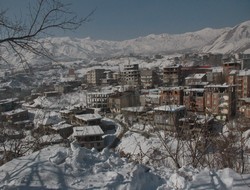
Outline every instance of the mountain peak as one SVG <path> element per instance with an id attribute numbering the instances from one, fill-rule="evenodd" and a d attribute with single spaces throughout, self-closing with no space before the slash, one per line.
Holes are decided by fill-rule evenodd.
<path id="1" fill-rule="evenodd" d="M 46 44 L 46 48 L 54 55 L 53 59 L 64 60 L 73 60 L 77 59 L 90 60 L 94 58 L 102 57 L 125 56 L 131 54 L 131 53 L 136 54 L 150 55 L 162 53 L 163 54 L 194 52 L 200 51 L 205 53 L 209 52 L 214 53 L 226 53 L 245 52 L 249 52 L 250 48 L 250 20 L 242 23 L 232 28 L 225 28 L 219 29 L 207 28 L 194 32 L 189 32 L 182 34 L 169 34 L 165 33 L 157 35 L 155 34 L 151 34 L 147 36 L 129 40 L 121 41 L 116 41 L 94 40 L 89 37 L 85 38 L 57 37 L 53 38 L 51 37 L 46 39 L 51 43 Z M 16 57 L 10 56 L 10 52 L 3 52 L 5 58 L 10 58 L 9 62 L 17 62 Z M 25 55 L 28 62 L 34 62 L 34 57 L 29 52 Z M 37 56 L 37 62 L 39 62 L 41 58 Z"/>

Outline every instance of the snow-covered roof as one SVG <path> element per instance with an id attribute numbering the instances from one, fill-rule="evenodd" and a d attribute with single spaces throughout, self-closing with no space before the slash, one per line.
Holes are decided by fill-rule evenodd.
<path id="1" fill-rule="evenodd" d="M 215 88 L 227 88 L 231 86 L 226 84 L 219 85 L 221 84 L 213 84 L 209 85 L 206 85 L 205 88 L 212 88 L 210 87 Z"/>
<path id="2" fill-rule="evenodd" d="M 122 108 L 122 111 L 137 112 L 144 112 L 148 110 L 148 109 L 143 106 L 138 106 L 136 107 L 128 107 Z"/>
<path id="3" fill-rule="evenodd" d="M 88 92 L 87 95 L 109 95 L 113 94 L 113 91 L 107 90 L 106 91 L 98 92 Z"/>
<path id="4" fill-rule="evenodd" d="M 96 114 L 87 114 L 75 115 L 76 118 L 81 120 L 88 121 L 100 119 L 102 119 L 102 116 L 98 114 L 94 113 Z"/>
<path id="5" fill-rule="evenodd" d="M 143 94 L 139 96 L 147 98 L 149 99 L 152 98 L 152 99 L 156 99 L 161 97 L 161 95 L 155 94 L 144 94 L 146 95 Z"/>
<path id="6" fill-rule="evenodd" d="M 185 78 L 186 79 L 201 79 L 207 74 L 201 73 L 195 73 L 197 74 L 192 74 Z"/>
<path id="7" fill-rule="evenodd" d="M 174 87 L 161 87 L 160 89 L 161 91 L 170 90 L 180 90 L 184 88 L 181 86 L 176 86 Z"/>
<path id="8" fill-rule="evenodd" d="M 250 103 L 250 98 L 240 98 L 239 100 L 243 101 L 247 103 Z"/>
<path id="9" fill-rule="evenodd" d="M 177 68 L 182 66 L 179 64 L 174 64 L 176 65 L 170 65 L 164 67 L 166 68 Z"/>
<path id="10" fill-rule="evenodd" d="M 205 124 L 213 120 L 215 118 L 213 116 L 209 116 L 199 115 L 198 114 L 196 122 L 199 124 Z"/>
<path id="11" fill-rule="evenodd" d="M 59 115 L 51 115 L 47 117 L 46 116 L 43 120 L 42 118 L 42 121 L 38 121 L 38 123 L 46 126 L 47 125 L 51 125 L 59 123 L 61 120 L 58 116 Z"/>
<path id="12" fill-rule="evenodd" d="M 201 73 L 196 73 L 198 74 L 194 74 L 194 78 L 199 79 L 200 79 L 206 75 L 207 74 Z"/>
<path id="13" fill-rule="evenodd" d="M 204 92 L 205 89 L 203 88 L 192 88 L 188 89 L 184 89 L 184 93 L 186 91 L 199 92 Z"/>
<path id="14" fill-rule="evenodd" d="M 86 126 L 74 127 L 73 130 L 73 136 L 87 136 L 100 135 L 104 135 L 104 133 L 100 126 L 99 125 L 95 125 L 93 126 Z"/>
<path id="15" fill-rule="evenodd" d="M 223 72 L 223 67 L 212 67 L 212 72 L 214 73 Z"/>
<path id="16" fill-rule="evenodd" d="M 249 76 L 250 74 L 250 70 L 239 70 L 239 71 L 238 75 L 241 76 Z"/>
<path id="17" fill-rule="evenodd" d="M 14 102 L 18 100 L 18 98 L 10 98 L 8 99 L 0 100 L 0 105 L 3 104 Z"/>
<path id="18" fill-rule="evenodd" d="M 52 129 L 57 130 L 68 128 L 74 127 L 73 126 L 73 125 L 67 123 L 66 124 L 64 120 L 63 122 L 61 122 L 52 126 Z"/>
<path id="19" fill-rule="evenodd" d="M 163 105 L 165 106 L 160 106 L 153 109 L 156 111 L 166 111 L 173 112 L 181 110 L 185 110 L 185 106 L 183 105 Z"/>
<path id="20" fill-rule="evenodd" d="M 69 110 L 61 110 L 60 113 L 68 114 L 72 112 Z"/>
<path id="21" fill-rule="evenodd" d="M 52 134 L 50 135 L 45 135 L 41 137 L 40 136 L 40 141 L 43 143 L 58 142 L 59 142 L 64 139 L 58 134 Z"/>
<path id="22" fill-rule="evenodd" d="M 26 112 L 28 111 L 20 108 L 17 109 L 5 112 L 2 113 L 2 115 L 12 115 L 24 112 Z"/>
<path id="23" fill-rule="evenodd" d="M 232 75 L 237 74 L 237 70 L 231 70 L 229 74 Z"/>

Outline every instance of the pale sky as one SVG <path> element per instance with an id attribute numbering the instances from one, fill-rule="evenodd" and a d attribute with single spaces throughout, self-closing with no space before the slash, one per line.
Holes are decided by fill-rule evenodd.
<path id="1" fill-rule="evenodd" d="M 79 16 L 83 17 L 89 14 L 93 9 L 98 8 L 93 16 L 92 14 L 91 22 L 86 24 L 76 31 L 63 33 L 61 32 L 55 35 L 62 36 L 80 37 L 81 38 L 90 37 L 94 39 L 115 40 L 122 40 L 136 38 L 140 36 L 145 36 L 151 34 L 159 34 L 163 33 L 176 34 L 195 31 L 208 27 L 215 28 L 232 27 L 244 21 L 250 20 L 250 0 L 60 0 L 65 3 L 71 3 L 72 11 L 76 12 Z M 0 0 L 0 5 L 1 9 L 9 8 L 9 13 L 12 15 L 27 11 L 28 2 L 33 2 L 36 0 Z"/>

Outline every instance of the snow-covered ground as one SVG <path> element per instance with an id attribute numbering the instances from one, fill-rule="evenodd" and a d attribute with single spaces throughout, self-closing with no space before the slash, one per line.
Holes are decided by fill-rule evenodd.
<path id="1" fill-rule="evenodd" d="M 0 167 L 0 188 L 3 189 L 88 189 L 106 189 L 135 190 L 151 190 L 156 189 L 160 190 L 169 189 L 228 189 L 240 189 L 247 190 L 250 186 L 250 175 L 240 175 L 228 168 L 218 171 L 210 170 L 206 168 L 202 170 L 198 170 L 188 166 L 183 167 L 178 170 L 171 170 L 165 167 L 151 168 L 144 165 L 128 162 L 127 158 L 123 158 L 105 148 L 102 152 L 98 152 L 94 149 L 90 150 L 80 147 L 73 142 L 69 148 L 54 146 L 48 147 L 32 154 L 28 156 L 21 157 L 13 160 Z"/>

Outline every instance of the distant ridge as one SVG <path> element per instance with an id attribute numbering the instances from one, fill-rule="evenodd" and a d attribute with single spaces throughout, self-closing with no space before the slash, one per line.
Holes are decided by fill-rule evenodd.
<path id="1" fill-rule="evenodd" d="M 246 21 L 232 28 L 227 28 L 217 29 L 207 28 L 194 32 L 190 32 L 182 34 L 161 34 L 157 35 L 153 34 L 143 37 L 122 41 L 117 41 L 95 40 L 88 38 L 53 37 L 47 38 L 42 40 L 50 42 L 45 45 L 55 60 L 67 62 L 67 61 L 84 60 L 89 60 L 100 57 L 105 57 L 105 58 L 117 56 L 124 56 L 132 54 L 137 55 L 143 55 L 166 54 L 194 52 L 209 53 L 207 52 L 216 53 L 234 53 L 241 52 L 250 53 L 250 21 Z M 28 53 L 25 56 L 29 62 L 34 63 L 47 60 Z M 4 52 L 4 56 L 10 58 L 12 63 L 18 62 L 18 59 L 8 52 Z"/>

